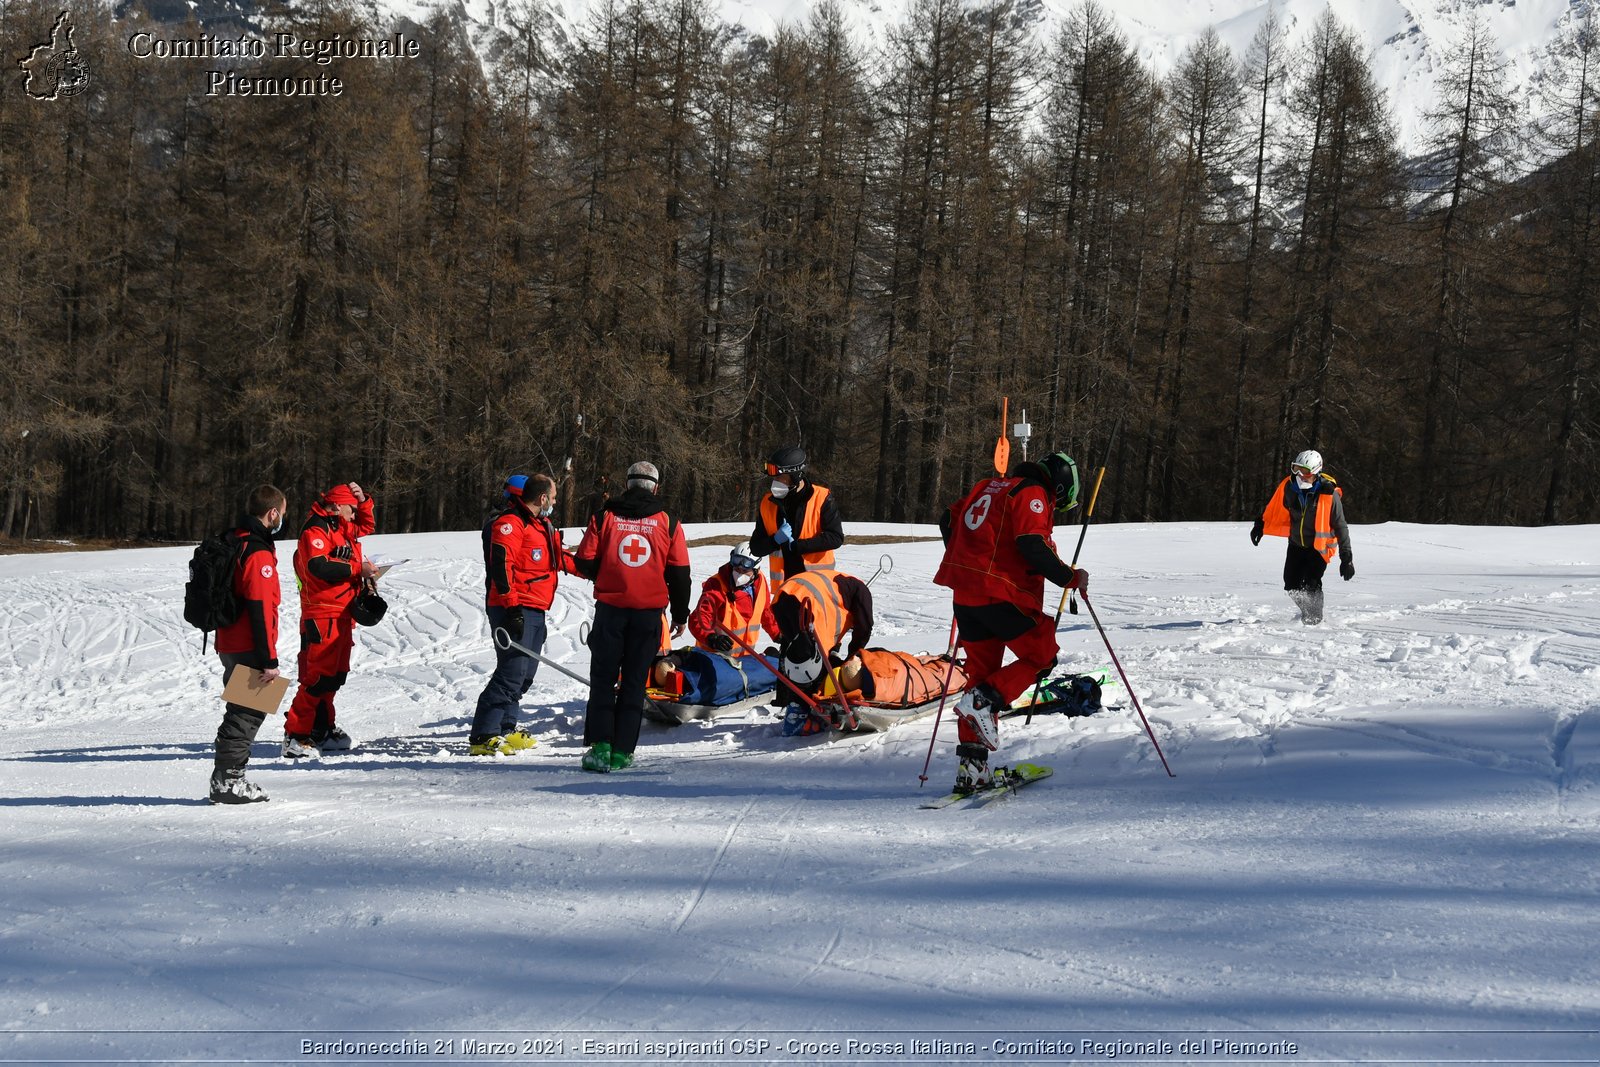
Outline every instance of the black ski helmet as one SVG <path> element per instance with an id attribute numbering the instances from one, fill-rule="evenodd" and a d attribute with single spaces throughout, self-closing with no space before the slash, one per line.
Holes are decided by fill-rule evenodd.
<path id="1" fill-rule="evenodd" d="M 807 468 L 807 456 L 803 448 L 797 445 L 782 446 L 772 454 L 767 464 L 766 471 L 767 475 L 791 474 L 803 477 Z"/>
<path id="2" fill-rule="evenodd" d="M 385 616 L 388 608 L 386 600 L 375 591 L 367 591 L 357 596 L 350 606 L 351 617 L 360 626 L 374 626 L 381 622 Z"/>
<path id="3" fill-rule="evenodd" d="M 1078 506 L 1080 484 L 1077 464 L 1066 452 L 1060 451 L 1047 456 L 1041 461 L 1041 465 L 1049 476 L 1051 486 L 1055 499 L 1055 510 L 1058 514 L 1067 512 Z"/>

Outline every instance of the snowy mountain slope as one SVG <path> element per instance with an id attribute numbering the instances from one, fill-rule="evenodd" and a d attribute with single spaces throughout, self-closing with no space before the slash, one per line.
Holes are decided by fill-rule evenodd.
<path id="1" fill-rule="evenodd" d="M 1119 684 L 1101 717 L 1004 724 L 1001 757 L 1051 763 L 1057 776 L 979 812 L 917 810 L 953 776 L 953 729 L 940 727 L 929 786 L 917 789 L 932 722 L 829 741 L 781 738 L 774 715 L 672 728 L 647 725 L 636 769 L 601 778 L 577 770 L 583 687 L 544 671 L 526 705 L 541 745 L 511 760 L 464 756 L 471 706 L 490 666 L 476 532 L 368 538 L 372 550 L 411 560 L 389 576 L 390 617 L 361 636 L 340 716 L 361 747 L 302 767 L 277 759 L 270 719 L 251 769 L 273 802 L 238 810 L 203 803 L 220 672 L 178 617 L 185 548 L 0 558 L 0 882 L 9 917 L 0 930 L 0 1047 L 12 1061 L 95 1058 L 304 1060 L 302 1040 L 560 1040 L 758 1036 L 779 1042 L 765 1062 L 845 1062 L 845 1057 L 782 1043 L 846 1039 L 975 1041 L 1162 1039 L 1153 1031 L 1291 1041 L 1315 1059 L 1591 1059 L 1600 1053 L 1600 965 L 1593 952 L 1600 808 L 1600 529 L 1355 526 L 1357 580 L 1331 583 L 1326 625 L 1301 627 L 1278 586 L 1282 542 L 1251 548 L 1241 524 L 1107 526 L 1089 534 L 1093 601 L 1178 777 L 1166 777 Z M 875 582 L 881 645 L 920 650 L 944 646 L 949 599 L 930 583 L 938 542 L 845 546 L 841 564 L 866 577 L 886 551 L 894 568 Z M 577 628 L 592 610 L 585 583 L 567 580 L 552 612 L 551 656 L 583 671 Z M 1062 618 L 1064 660 L 1083 669 L 1109 663 L 1087 614 Z M 697 580 L 725 557 L 706 546 L 690 551 Z M 1028 1060 L 1012 1052 L 931 1061 Z M 642 1052 L 612 1062 L 667 1062 Z"/>
<path id="2" fill-rule="evenodd" d="M 1532 90 L 1549 63 L 1547 50 L 1584 10 L 1584 4 L 1558 0 L 1475 3 L 1468 0 L 1122 0 L 1101 5 L 1117 20 L 1138 55 L 1152 72 L 1164 77 L 1207 28 L 1212 26 L 1240 60 L 1274 3 L 1293 43 L 1299 40 L 1328 8 L 1370 48 L 1375 82 L 1386 91 L 1393 107 L 1403 151 L 1420 154 L 1426 131 L 1425 115 L 1437 104 L 1436 78 L 1445 58 L 1474 15 L 1482 19 L 1505 53 L 1512 95 L 1530 109 L 1538 104 Z M 722 19 L 753 37 L 770 37 L 781 25 L 802 26 L 812 6 L 799 0 L 720 0 L 714 7 Z M 889 29 L 907 19 L 910 0 L 842 0 L 841 11 L 863 45 L 872 49 L 884 44 Z M 507 18 L 507 7 L 488 0 L 452 0 L 482 53 Z M 1039 0 L 1017 6 L 1033 23 L 1036 40 L 1049 43 L 1079 4 L 1073 0 Z M 596 0 L 541 0 L 541 12 L 560 36 L 570 39 L 600 5 Z M 429 0 L 418 0 L 391 9 L 419 21 L 430 8 Z"/>

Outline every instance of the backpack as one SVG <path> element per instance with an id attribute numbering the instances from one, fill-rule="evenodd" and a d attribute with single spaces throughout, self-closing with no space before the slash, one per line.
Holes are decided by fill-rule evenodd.
<path id="1" fill-rule="evenodd" d="M 184 620 L 205 634 L 233 623 L 239 616 L 240 608 L 234 594 L 233 577 L 244 552 L 245 541 L 232 535 L 232 531 L 225 531 L 202 540 L 196 548 L 189 564 L 189 579 L 184 588 Z"/>

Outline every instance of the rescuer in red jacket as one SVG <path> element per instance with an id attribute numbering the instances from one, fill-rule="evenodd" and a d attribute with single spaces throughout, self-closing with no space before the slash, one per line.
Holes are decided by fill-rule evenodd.
<path id="1" fill-rule="evenodd" d="M 998 748 L 998 714 L 1055 664 L 1058 649 L 1053 618 L 1041 609 L 1045 579 L 1064 588 L 1087 589 L 1088 572 L 1073 568 L 1058 557 L 1052 537 L 1053 519 L 1078 505 L 1077 465 L 1061 451 L 1037 463 L 1022 463 L 1013 476 L 986 478 L 941 516 L 940 525 L 947 549 L 933 582 L 952 589 L 955 622 L 965 653 L 969 687 L 957 706 L 959 763 L 955 792 L 969 792 L 991 783 L 986 754 Z M 1017 658 L 1002 668 L 1007 648 Z"/>
<path id="2" fill-rule="evenodd" d="M 492 632 L 504 628 L 512 641 L 539 655 L 546 639 L 546 613 L 555 595 L 560 573 L 576 573 L 570 556 L 564 551 L 559 533 L 551 518 L 558 498 L 553 478 L 543 473 L 530 477 L 518 473 L 507 478 L 502 491 L 504 503 L 482 528 L 486 579 L 486 611 Z M 495 642 L 496 667 L 478 700 L 469 740 L 471 755 L 510 754 L 534 746 L 535 740 L 516 723 L 521 700 L 532 684 L 540 661 L 513 647 L 502 648 Z"/>
<path id="3" fill-rule="evenodd" d="M 260 485 L 251 492 L 243 515 L 228 537 L 242 544 L 231 587 L 240 610 L 236 620 L 216 630 L 214 647 L 223 665 L 225 681 L 235 669 L 254 671 L 263 684 L 280 676 L 277 649 L 281 583 L 273 536 L 282 527 L 287 506 L 284 494 L 272 485 Z M 210 780 L 209 799 L 214 804 L 242 804 L 268 801 L 266 793 L 244 776 L 251 746 L 265 718 L 265 713 L 228 701 L 215 740 L 214 766 Z"/>
<path id="4" fill-rule="evenodd" d="M 749 541 L 737 543 L 730 552 L 729 561 L 702 584 L 700 596 L 687 625 L 699 648 L 737 657 L 747 654 L 735 641 L 752 648 L 760 642 L 762 629 L 775 640 L 779 635 L 779 627 L 772 610 L 772 591 L 759 569 L 760 559 L 753 554 Z"/>
<path id="5" fill-rule="evenodd" d="M 364 557 L 359 539 L 375 530 L 372 498 L 354 481 L 333 486 L 313 504 L 301 532 L 293 558 L 301 605 L 301 649 L 298 667 L 299 687 L 285 719 L 284 757 L 294 759 L 351 749 L 351 737 L 336 724 L 335 695 L 346 680 L 350 665 L 355 623 L 350 610 L 366 582 L 375 578 L 376 566 Z"/>
<path id="6" fill-rule="evenodd" d="M 660 475 L 653 463 L 637 462 L 628 469 L 625 493 L 606 502 L 601 513 L 591 520 L 575 555 L 576 572 L 595 581 L 596 611 L 590 634 L 590 692 L 585 719 L 583 769 L 603 773 L 631 766 L 641 726 L 650 666 L 662 643 L 662 610 L 669 609 L 673 637 L 682 633 L 689 613 L 690 570 L 684 531 L 656 497 Z"/>

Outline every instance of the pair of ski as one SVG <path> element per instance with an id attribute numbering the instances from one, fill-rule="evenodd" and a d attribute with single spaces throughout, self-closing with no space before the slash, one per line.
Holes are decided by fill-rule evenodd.
<path id="1" fill-rule="evenodd" d="M 965 808 L 979 808 L 1014 793 L 1025 786 L 1049 777 L 1053 774 L 1052 768 L 1029 762 L 1020 762 L 1013 766 L 996 768 L 990 786 L 970 792 L 953 792 L 922 803 L 920 807 L 926 809 L 936 809 L 959 805 Z"/>

